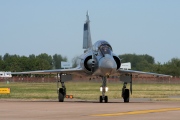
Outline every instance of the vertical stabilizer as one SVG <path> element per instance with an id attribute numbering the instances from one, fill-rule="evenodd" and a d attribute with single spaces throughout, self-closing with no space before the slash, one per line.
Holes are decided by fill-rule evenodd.
<path id="1" fill-rule="evenodd" d="M 92 47 L 91 35 L 90 30 L 90 24 L 88 12 L 87 11 L 86 18 L 87 18 L 85 23 L 84 24 L 84 29 L 83 33 L 84 31 L 83 36 L 83 49 L 87 49 Z"/>

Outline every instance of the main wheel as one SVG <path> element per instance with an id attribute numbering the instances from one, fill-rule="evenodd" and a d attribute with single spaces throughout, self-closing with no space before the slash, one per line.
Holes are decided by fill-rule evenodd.
<path id="1" fill-rule="evenodd" d="M 125 89 L 123 95 L 124 102 L 129 102 L 129 89 Z"/>
<path id="2" fill-rule="evenodd" d="M 102 103 L 103 99 L 101 95 L 99 98 L 99 102 Z"/>
<path id="3" fill-rule="evenodd" d="M 58 98 L 59 102 L 64 102 L 64 92 L 63 88 L 61 88 L 59 89 Z"/>
<path id="4" fill-rule="evenodd" d="M 104 100 L 106 104 L 108 101 L 108 96 L 105 96 Z"/>

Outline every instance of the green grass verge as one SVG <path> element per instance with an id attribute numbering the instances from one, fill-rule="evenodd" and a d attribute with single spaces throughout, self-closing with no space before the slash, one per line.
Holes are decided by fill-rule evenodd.
<path id="1" fill-rule="evenodd" d="M 0 88 L 7 87 L 11 88 L 11 92 L 8 96 L 8 94 L 0 94 L 0 99 L 57 99 L 57 92 L 56 83 L 10 83 L 8 84 L 4 83 L 0 83 Z M 130 96 L 133 98 L 151 98 L 152 100 L 163 101 L 171 100 L 174 101 L 180 101 L 180 85 L 178 84 L 133 84 L 133 94 Z M 67 94 L 72 96 L 73 94 L 74 98 L 86 100 L 98 100 L 101 93 L 99 90 L 101 83 L 89 82 L 75 82 L 71 81 L 66 83 L 67 90 Z M 108 95 L 109 99 L 119 99 L 121 98 L 121 94 L 122 84 L 120 83 L 108 83 L 109 91 L 105 94 Z M 169 96 L 175 96 L 171 98 Z"/>

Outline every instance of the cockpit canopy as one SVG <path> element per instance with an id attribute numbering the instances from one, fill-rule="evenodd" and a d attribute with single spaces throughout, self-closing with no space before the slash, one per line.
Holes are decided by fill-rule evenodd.
<path id="1" fill-rule="evenodd" d="M 100 40 L 96 42 L 93 46 L 93 50 L 98 53 L 101 52 L 101 54 L 105 55 L 106 54 L 110 54 L 111 56 L 112 49 L 111 45 L 106 41 L 104 40 Z"/>
<path id="2" fill-rule="evenodd" d="M 103 55 L 104 54 L 111 54 L 111 48 L 107 45 L 101 45 L 99 48 Z"/>

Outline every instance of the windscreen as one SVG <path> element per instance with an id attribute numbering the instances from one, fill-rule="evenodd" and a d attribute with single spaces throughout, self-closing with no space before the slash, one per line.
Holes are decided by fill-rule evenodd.
<path id="1" fill-rule="evenodd" d="M 111 54 L 111 48 L 107 45 L 101 45 L 100 47 L 100 51 L 101 51 L 103 55 L 108 54 L 112 55 Z"/>

